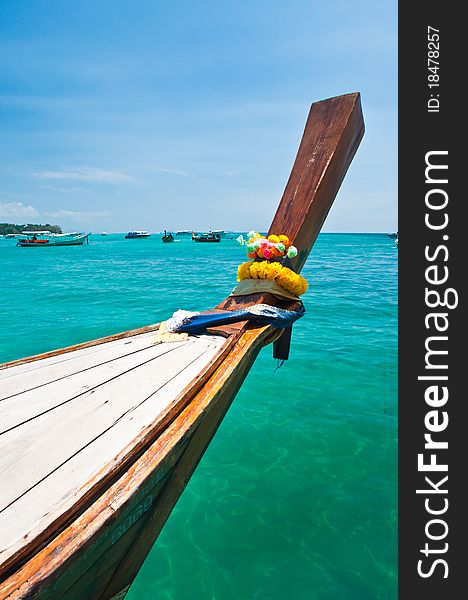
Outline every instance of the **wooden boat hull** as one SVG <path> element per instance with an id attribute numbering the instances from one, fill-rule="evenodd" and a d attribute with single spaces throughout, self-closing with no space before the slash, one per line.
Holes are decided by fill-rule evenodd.
<path id="1" fill-rule="evenodd" d="M 53 240 L 53 239 L 41 241 L 30 241 L 18 239 L 17 246 L 26 247 L 45 247 L 68 246 L 72 246 L 83 245 L 88 239 L 87 235 L 80 238 L 68 240 Z"/>
<path id="2" fill-rule="evenodd" d="M 251 328 L 245 322 L 209 330 L 208 334 L 221 333 L 228 339 L 203 371 L 196 369 L 196 375 L 174 400 L 162 417 L 133 438 L 130 448 L 115 456 L 89 481 L 80 479 L 75 504 L 61 505 L 56 518 L 39 531 L 31 524 L 36 538 L 22 537 L 22 530 L 17 530 L 16 545 L 5 543 L 4 559 L 0 567 L 0 599 L 34 598 L 77 600 L 121 600 L 124 596 L 206 449 L 261 348 L 267 343 L 282 344 L 278 357 L 287 357 L 291 329 L 277 330 L 270 326 Z M 284 233 L 298 245 L 299 253 L 290 263 L 295 272 L 300 271 L 319 232 L 362 137 L 364 128 L 358 94 L 351 94 L 316 103 L 311 109 L 294 167 L 269 232 Z M 298 302 L 279 300 L 274 295 L 266 293 L 227 297 L 216 310 L 231 310 L 261 302 L 294 310 Z M 61 364 L 69 365 L 62 355 L 90 346 L 97 346 L 113 339 L 120 340 L 157 329 L 150 327 L 9 364 L 5 368 L 59 355 Z M 60 380 L 69 383 L 68 375 L 60 372 Z M 40 508 L 39 519 L 50 518 Z M 42 389 L 47 382 L 43 381 L 33 389 Z M 64 491 L 59 480 L 59 496 Z M 87 375 L 80 384 L 87 384 Z M 25 390 L 27 382 L 20 381 Z"/>
<path id="3" fill-rule="evenodd" d="M 136 575 L 207 447 L 263 345 L 274 339 L 277 332 L 270 326 L 243 331 L 233 349 L 189 404 L 160 436 L 123 475 L 119 478 L 74 521 L 7 579 L 0 588 L 0 598 L 68 599 L 107 600 L 125 593 Z"/>

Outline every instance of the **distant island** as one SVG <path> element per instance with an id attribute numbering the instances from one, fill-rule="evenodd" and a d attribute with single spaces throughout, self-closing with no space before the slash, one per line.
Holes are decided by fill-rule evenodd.
<path id="1" fill-rule="evenodd" d="M 13 234 L 20 234 L 24 231 L 49 231 L 52 233 L 62 233 L 62 229 L 59 225 L 43 224 L 31 224 L 31 223 L 20 225 L 16 224 L 4 223 L 0 223 L 0 235 Z"/>

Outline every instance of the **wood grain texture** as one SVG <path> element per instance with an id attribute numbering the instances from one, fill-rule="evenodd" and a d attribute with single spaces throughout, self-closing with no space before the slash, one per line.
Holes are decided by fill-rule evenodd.
<path id="1" fill-rule="evenodd" d="M 161 380 L 165 377 L 162 366 L 166 363 L 169 367 L 180 360 L 189 359 L 192 352 L 196 350 L 193 344 L 188 348 L 186 342 L 181 344 L 151 345 L 139 351 L 114 357 L 112 361 L 105 361 L 93 367 L 85 367 L 81 370 L 68 374 L 64 371 L 64 377 L 51 378 L 49 382 L 42 382 L 43 369 L 31 382 L 32 386 L 37 379 L 38 386 L 16 393 L 0 402 L 0 453 L 6 437 L 11 430 L 21 428 L 17 435 L 23 435 L 28 427 L 33 427 L 35 421 L 48 419 L 56 425 L 60 426 L 62 414 L 74 415 L 79 418 L 81 410 L 114 397 L 116 391 L 122 386 L 122 400 L 127 401 L 125 393 L 132 385 L 140 383 L 140 375 L 144 376 L 152 373 L 152 369 L 157 369 Z M 22 378 L 18 379 L 13 390 L 22 389 Z M 0 474 L 2 472 L 0 459 Z M 78 361 L 78 367 L 82 361 Z"/>
<path id="2" fill-rule="evenodd" d="M 15 360 L 0 364 L 0 371 L 9 367 L 27 364 L 39 360 L 51 358 L 58 356 L 62 356 L 68 353 L 88 348 L 114 341 L 150 332 L 157 331 L 159 328 L 159 323 L 115 334 L 100 338 L 94 340 L 76 344 L 71 346 L 42 353 L 28 357 Z"/>
<path id="3" fill-rule="evenodd" d="M 177 386 L 169 392 L 162 409 L 148 410 L 146 426 L 137 424 L 141 419 L 137 413 L 141 408 L 129 415 L 130 421 L 113 421 L 109 432 L 116 431 L 112 445 L 120 447 L 120 451 L 109 451 L 106 442 L 99 452 L 100 463 L 92 460 L 94 453 L 91 445 L 86 445 L 80 453 L 71 455 L 69 463 L 75 478 L 81 473 L 81 485 L 70 485 L 66 494 L 66 483 L 61 472 L 68 464 L 62 461 L 60 469 L 55 470 L 37 487 L 32 488 L 28 494 L 21 496 L 15 504 L 22 504 L 22 510 L 13 513 L 22 516 L 22 520 L 16 518 L 9 522 L 8 515 L 0 513 L 0 518 L 6 517 L 1 537 L 3 541 L 0 575 L 10 569 L 13 563 L 21 560 L 41 546 L 41 544 L 75 515 L 84 509 L 88 503 L 108 485 L 109 481 L 127 466 L 133 462 L 144 449 L 174 418 L 185 406 L 223 360 L 236 342 L 236 336 L 227 339 L 221 338 L 221 346 L 213 358 L 198 367 L 187 378 L 187 384 L 183 387 Z M 35 528 L 19 543 L 11 543 L 10 527 L 18 528 L 31 511 L 45 514 L 43 519 L 29 519 Z M 18 483 L 24 487 L 27 483 L 20 474 L 41 480 L 36 470 L 23 469 L 15 470 L 19 477 Z M 76 436 L 81 434 L 81 429 L 76 427 L 59 452 L 66 449 Z M 55 434 L 60 433 L 53 429 L 49 438 L 44 439 L 40 436 L 36 443 L 46 443 L 48 439 L 54 444 Z M 2 496 L 16 493 L 14 485 L 4 486 Z M 59 508 L 54 506 L 54 490 L 61 493 Z M 56 459 L 56 451 L 45 453 L 45 457 L 49 462 Z M 118 386 L 114 391 L 117 400 L 126 398 Z M 40 510 L 44 502 L 54 507 L 55 510 Z M 151 379 L 143 377 L 140 384 L 151 385 Z M 74 411 L 68 411 L 72 425 L 75 420 Z M 31 448 L 32 452 L 40 458 L 44 453 Z M 88 463 L 88 475 L 84 477 L 82 472 Z M 27 460 L 19 453 L 17 461 Z M 92 444 L 105 442 L 99 437 Z M 102 408 L 104 402 L 98 401 L 96 406 Z M 89 467 L 94 473 L 90 479 Z M 158 403 L 157 393 L 153 400 Z M 103 468 L 98 467 L 105 462 Z M 9 433 L 16 433 L 16 429 Z M 90 432 L 85 429 L 86 435 Z M 90 456 L 87 460 L 85 454 Z M 24 448 L 28 451 L 28 445 Z"/>
<path id="4" fill-rule="evenodd" d="M 142 531 L 137 544 L 130 548 L 116 570 L 114 576 L 101 599 L 108 600 L 135 578 L 145 559 L 146 555 L 154 544 L 169 516 L 212 439 L 243 382 L 261 348 L 271 333 L 271 326 L 257 330 L 253 330 L 245 333 L 238 347 L 197 398 L 201 406 L 206 406 L 203 410 L 203 418 L 191 438 L 185 450 L 168 479 L 158 500 L 158 510 L 149 515 L 147 525 Z"/>
<path id="5" fill-rule="evenodd" d="M 130 556 L 135 567 L 117 568 L 118 579 L 113 579 L 117 587 L 130 576 L 130 582 L 136 574 L 135 568 L 143 561 L 153 542 L 162 527 L 222 418 L 260 349 L 273 333 L 270 326 L 244 332 L 225 359 L 216 369 L 191 401 L 143 454 L 98 498 L 80 515 L 74 519 L 55 537 L 51 539 L 26 562 L 0 585 L 0 600 L 31 597 L 58 600 L 63 597 L 60 591 L 60 580 L 67 577 L 67 572 L 74 569 L 81 556 L 104 535 L 109 544 L 103 543 L 103 554 L 113 546 L 106 531 L 122 518 L 164 477 L 169 474 L 168 482 L 164 487 L 164 495 L 155 507 L 155 521 L 153 534 L 146 527 L 131 552 L 124 555 L 122 559 Z M 170 476 L 174 467 L 180 463 L 180 450 L 186 448 L 192 437 L 202 423 L 206 423 L 191 448 L 184 462 L 175 479 Z M 107 591 L 104 596 L 89 596 L 89 600 L 112 597 Z"/>
<path id="6" fill-rule="evenodd" d="M 298 256 L 291 261 L 294 271 L 300 272 L 328 213 L 364 133 L 364 126 L 359 93 L 353 93 L 314 103 L 311 107 L 299 149 L 287 184 L 277 211 L 269 229 L 269 233 L 288 235 L 299 251 Z"/>
<path id="7" fill-rule="evenodd" d="M 6 368 L 0 371 L 0 401 L 28 390 L 36 389 L 40 386 L 72 375 L 98 366 L 107 364 L 114 360 L 119 359 L 152 347 L 155 333 L 152 332 L 105 343 L 64 354 L 59 354 L 49 358 L 36 360 L 28 363 Z M 0 404 L 1 409 L 0 418 L 4 411 L 4 405 Z"/>
<path id="8" fill-rule="evenodd" d="M 24 543 L 24 536 L 30 538 L 40 533 L 78 501 L 82 483 L 88 481 L 132 443 L 142 430 L 151 424 L 156 424 L 160 417 L 187 386 L 213 359 L 219 350 L 219 342 L 213 343 L 214 337 L 207 336 L 207 342 L 202 338 L 183 344 L 162 356 L 158 356 L 96 388 L 91 388 L 86 393 L 0 436 L 0 528 L 1 534 L 0 557 L 1 561 Z M 163 345 L 150 349 L 160 353 Z M 218 338 L 223 343 L 225 338 Z"/>

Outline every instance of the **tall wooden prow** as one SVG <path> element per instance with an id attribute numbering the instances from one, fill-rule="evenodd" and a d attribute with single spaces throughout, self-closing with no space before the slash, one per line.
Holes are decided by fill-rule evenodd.
<path id="1" fill-rule="evenodd" d="M 299 274 L 319 233 L 364 134 L 364 124 L 359 93 L 352 93 L 314 103 L 311 107 L 297 155 L 288 181 L 278 208 L 267 234 L 286 234 L 298 249 L 298 255 L 291 262 L 293 270 Z M 258 303 L 264 303 L 294 310 L 294 303 L 281 302 L 269 293 L 238 297 L 229 296 L 218 308 L 230 310 Z M 274 343 L 274 357 L 281 359 L 288 359 L 292 328 L 288 328 Z"/>

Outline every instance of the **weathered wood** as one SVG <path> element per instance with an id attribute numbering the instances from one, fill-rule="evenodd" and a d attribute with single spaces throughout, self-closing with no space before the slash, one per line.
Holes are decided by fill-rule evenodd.
<path id="1" fill-rule="evenodd" d="M 147 524 L 138 540 L 138 547 L 131 547 L 116 570 L 115 575 L 103 596 L 103 600 L 110 599 L 134 579 L 145 559 L 147 553 L 153 545 L 217 430 L 262 346 L 258 341 L 262 337 L 266 339 L 271 328 L 246 332 L 242 339 L 244 343 L 243 347 L 239 344 L 226 362 L 196 399 L 205 405 L 203 417 L 181 458 L 172 472 L 158 500 L 158 510 L 151 514 Z"/>
<path id="2" fill-rule="evenodd" d="M 205 450 L 261 347 L 278 338 L 279 332 L 272 327 L 254 328 L 245 322 L 212 329 L 228 338 L 205 368 L 192 379 L 173 401 L 142 430 L 129 432 L 133 439 L 111 460 L 93 474 L 80 477 L 82 483 L 77 492 L 79 499 L 31 541 L 27 539 L 0 566 L 0 599 L 27 598 L 58 600 L 65 597 L 80 598 L 84 590 L 78 582 L 82 575 L 85 596 L 91 600 L 109 600 L 117 594 L 123 597 Z M 287 234 L 299 248 L 299 254 L 292 266 L 300 271 L 334 198 L 362 136 L 363 126 L 358 93 L 316 103 L 312 107 L 293 170 L 269 232 Z M 16 396 L 13 376 L 8 384 L 9 399 L 25 397 L 30 389 L 39 398 L 39 389 L 50 386 L 46 377 L 39 374 L 39 360 L 47 361 L 57 385 L 75 377 L 74 364 L 62 364 L 67 374 L 62 377 L 53 363 L 72 360 L 74 351 L 83 353 L 78 362 L 84 367 L 82 373 L 92 377 L 94 360 L 102 361 L 99 370 L 114 361 L 86 355 L 99 346 L 108 353 L 108 343 L 157 330 L 158 325 L 147 327 L 0 366 L 0 375 L 6 383 L 15 369 L 23 370 L 25 378 Z M 257 294 L 246 297 L 228 298 L 218 309 L 226 310 L 260 301 L 293 309 L 294 303 L 281 304 L 274 296 Z M 127 533 L 124 523 L 151 491 L 159 498 L 150 511 Z M 22 427 L 37 434 L 36 424 L 29 425 L 25 422 Z M 32 409 L 32 421 L 42 418 Z M 109 535 L 122 527 L 123 535 Z M 85 396 L 81 382 L 76 389 Z M 93 577 L 98 577 L 100 584 L 93 586 Z M 133 360 L 131 352 L 124 360 Z M 7 408 L 9 400 L 5 399 L 2 404 Z"/>
<path id="3" fill-rule="evenodd" d="M 90 348 L 116 340 L 119 340 L 146 333 L 156 331 L 159 329 L 159 323 L 111 335 L 86 342 L 80 343 L 67 347 L 42 353 L 28 357 L 15 360 L 0 364 L 0 371 L 11 367 L 30 363 L 39 360 L 41 360 L 63 355 L 78 350 Z"/>
<path id="4" fill-rule="evenodd" d="M 6 431 L 23 426 L 17 435 L 23 435 L 28 426 L 34 427 L 37 419 L 52 419 L 56 426 L 61 427 L 61 415 L 70 417 L 74 408 L 73 416 L 79 418 L 80 410 L 87 410 L 113 397 L 119 386 L 123 385 L 121 402 L 127 403 L 126 391 L 134 385 L 140 383 L 140 375 L 147 375 L 155 368 L 159 370 L 159 379 L 165 379 L 166 375 L 161 368 L 163 364 L 174 365 L 175 361 L 189 359 L 195 349 L 193 344 L 186 348 L 189 342 L 167 345 L 151 345 L 138 352 L 116 357 L 111 361 L 67 375 L 62 378 L 52 379 L 47 383 L 42 383 L 35 388 L 12 394 L 1 402 L 0 431 L 0 450 L 3 446 Z M 21 389 L 21 379 L 13 381 Z M 152 385 L 153 381 L 151 377 L 147 384 Z"/>
<path id="5" fill-rule="evenodd" d="M 172 471 L 178 457 L 177 450 L 185 446 L 202 422 L 211 422 L 210 413 L 215 407 L 232 401 L 234 391 L 238 389 L 260 349 L 272 333 L 271 326 L 245 332 L 222 363 L 216 369 L 210 378 L 186 407 L 141 456 L 98 498 L 79 516 L 71 521 L 63 531 L 29 559 L 22 567 L 12 573 L 0 586 L 0 599 L 33 597 L 57 600 L 64 598 L 59 591 L 60 581 L 92 544 L 96 543 L 114 522 L 120 522 L 125 514 L 165 476 Z M 142 561 L 151 547 L 152 541 L 146 542 L 142 538 L 131 550 L 136 562 Z M 170 504 L 160 501 L 155 507 L 158 518 L 167 519 Z M 171 489 L 167 494 L 175 504 L 178 497 L 174 496 L 175 490 Z M 137 573 L 133 570 L 131 580 Z M 112 545 L 109 538 L 109 551 Z M 149 535 L 145 527 L 145 536 Z"/>
<path id="6" fill-rule="evenodd" d="M 133 364 L 128 370 L 111 379 L 104 373 L 105 382 L 91 382 L 91 387 L 83 394 L 73 397 L 73 387 L 64 390 L 65 398 L 71 396 L 72 400 L 29 420 L 0 436 L 0 526 L 3 542 L 12 527 L 19 539 L 26 533 L 30 534 L 29 524 L 38 520 L 42 515 L 64 510 L 64 497 L 111 460 L 138 435 L 141 429 L 152 423 L 211 360 L 219 352 L 220 344 L 199 343 L 187 342 L 161 357 L 162 345 L 151 349 L 156 356 L 143 362 L 143 357 L 133 357 Z M 56 402 L 64 386 L 59 382 L 41 389 L 41 400 Z M 30 391 L 13 400 L 22 404 L 29 401 Z M 17 531 L 23 522 L 26 531 Z M 0 560 L 4 548 L 0 545 Z M 17 516 L 11 519 L 11 513 Z"/>
<path id="7" fill-rule="evenodd" d="M 148 333 L 110 342 L 97 346 L 91 347 L 61 355 L 57 355 L 46 359 L 42 359 L 12 367 L 0 371 L 0 401 L 28 390 L 36 389 L 42 385 L 71 376 L 75 373 L 82 372 L 138 352 L 154 346 L 155 332 Z M 4 404 L 0 404 L 1 408 L 0 417 L 4 414 Z"/>
<path id="8" fill-rule="evenodd" d="M 317 102 L 312 105 L 292 171 L 274 218 L 269 229 L 269 234 L 286 234 L 299 250 L 297 257 L 291 260 L 294 271 L 300 272 L 330 209 L 364 133 L 364 126 L 359 93 L 353 93 Z"/>
<path id="9" fill-rule="evenodd" d="M 18 474 L 18 483 L 24 488 L 29 485 L 27 477 L 41 481 L 41 485 L 33 488 L 17 500 L 9 509 L 16 518 L 9 517 L 8 511 L 0 512 L 2 539 L 0 574 L 7 569 L 14 559 L 31 552 L 32 548 L 57 529 L 76 512 L 82 509 L 107 483 L 113 477 L 136 457 L 160 431 L 164 429 L 200 388 L 229 352 L 237 338 L 222 339 L 222 346 L 214 349 L 215 356 L 205 361 L 206 366 L 193 364 L 193 369 L 185 379 L 185 386 L 172 384 L 161 406 L 157 393 L 148 400 L 148 407 L 138 407 L 126 416 L 123 420 L 112 422 L 106 436 L 99 436 L 90 444 L 73 442 L 74 437 L 91 433 L 92 424 L 87 427 L 66 428 L 67 439 L 55 449 L 54 444 L 56 439 L 51 430 L 41 435 L 35 428 L 29 432 L 36 444 L 52 443 L 52 451 L 46 452 L 33 446 L 27 453 L 33 456 L 28 463 L 28 456 L 19 455 L 15 462 L 10 460 L 6 454 L 21 448 L 21 444 L 12 443 L 10 452 L 6 443 L 1 450 L 6 469 L 10 465 L 16 468 L 12 475 Z M 0 485 L 3 507 L 10 497 L 19 494 L 12 482 L 5 486 L 5 473 Z M 16 535 L 25 519 L 32 528 L 27 534 L 26 541 L 22 540 L 20 535 Z M 55 489 L 61 493 L 59 505 L 52 510 Z M 64 414 L 70 413 L 69 422 L 72 427 L 75 420 L 75 413 L 67 408 Z M 83 450 L 73 453 L 69 448 L 69 443 L 74 443 L 76 448 L 84 444 Z M 142 384 L 154 389 L 150 383 L 155 379 L 142 377 Z M 70 479 L 61 471 L 65 468 L 71 469 L 74 479 Z M 54 470 L 54 464 L 60 464 L 60 458 L 72 455 Z M 40 478 L 45 469 L 51 472 L 42 482 Z M 117 400 L 126 398 L 120 388 Z M 98 400 L 97 407 L 108 406 Z M 12 430 L 9 435 L 18 435 L 18 430 Z M 54 429 L 60 438 L 60 426 Z M 23 461 L 29 468 L 20 468 Z M 14 543 L 10 542 L 15 536 L 18 541 Z M 57 458 L 57 449 L 63 454 Z M 107 439 L 111 433 L 113 441 Z"/>
<path id="10" fill-rule="evenodd" d="M 50 584 L 39 592 L 37 598 L 49 598 L 53 597 L 69 600 L 81 600 L 89 598 L 101 598 L 118 565 L 129 548 L 137 541 L 146 524 L 148 515 L 156 510 L 158 497 L 166 481 L 167 476 L 152 487 L 145 490 L 143 494 L 136 495 L 125 509 L 116 514 L 116 518 L 109 525 L 101 536 L 84 546 L 79 558 L 60 574 L 56 572 L 52 575 Z M 184 448 L 180 448 L 174 452 L 177 459 Z M 53 593 L 48 592 L 52 589 Z"/>

